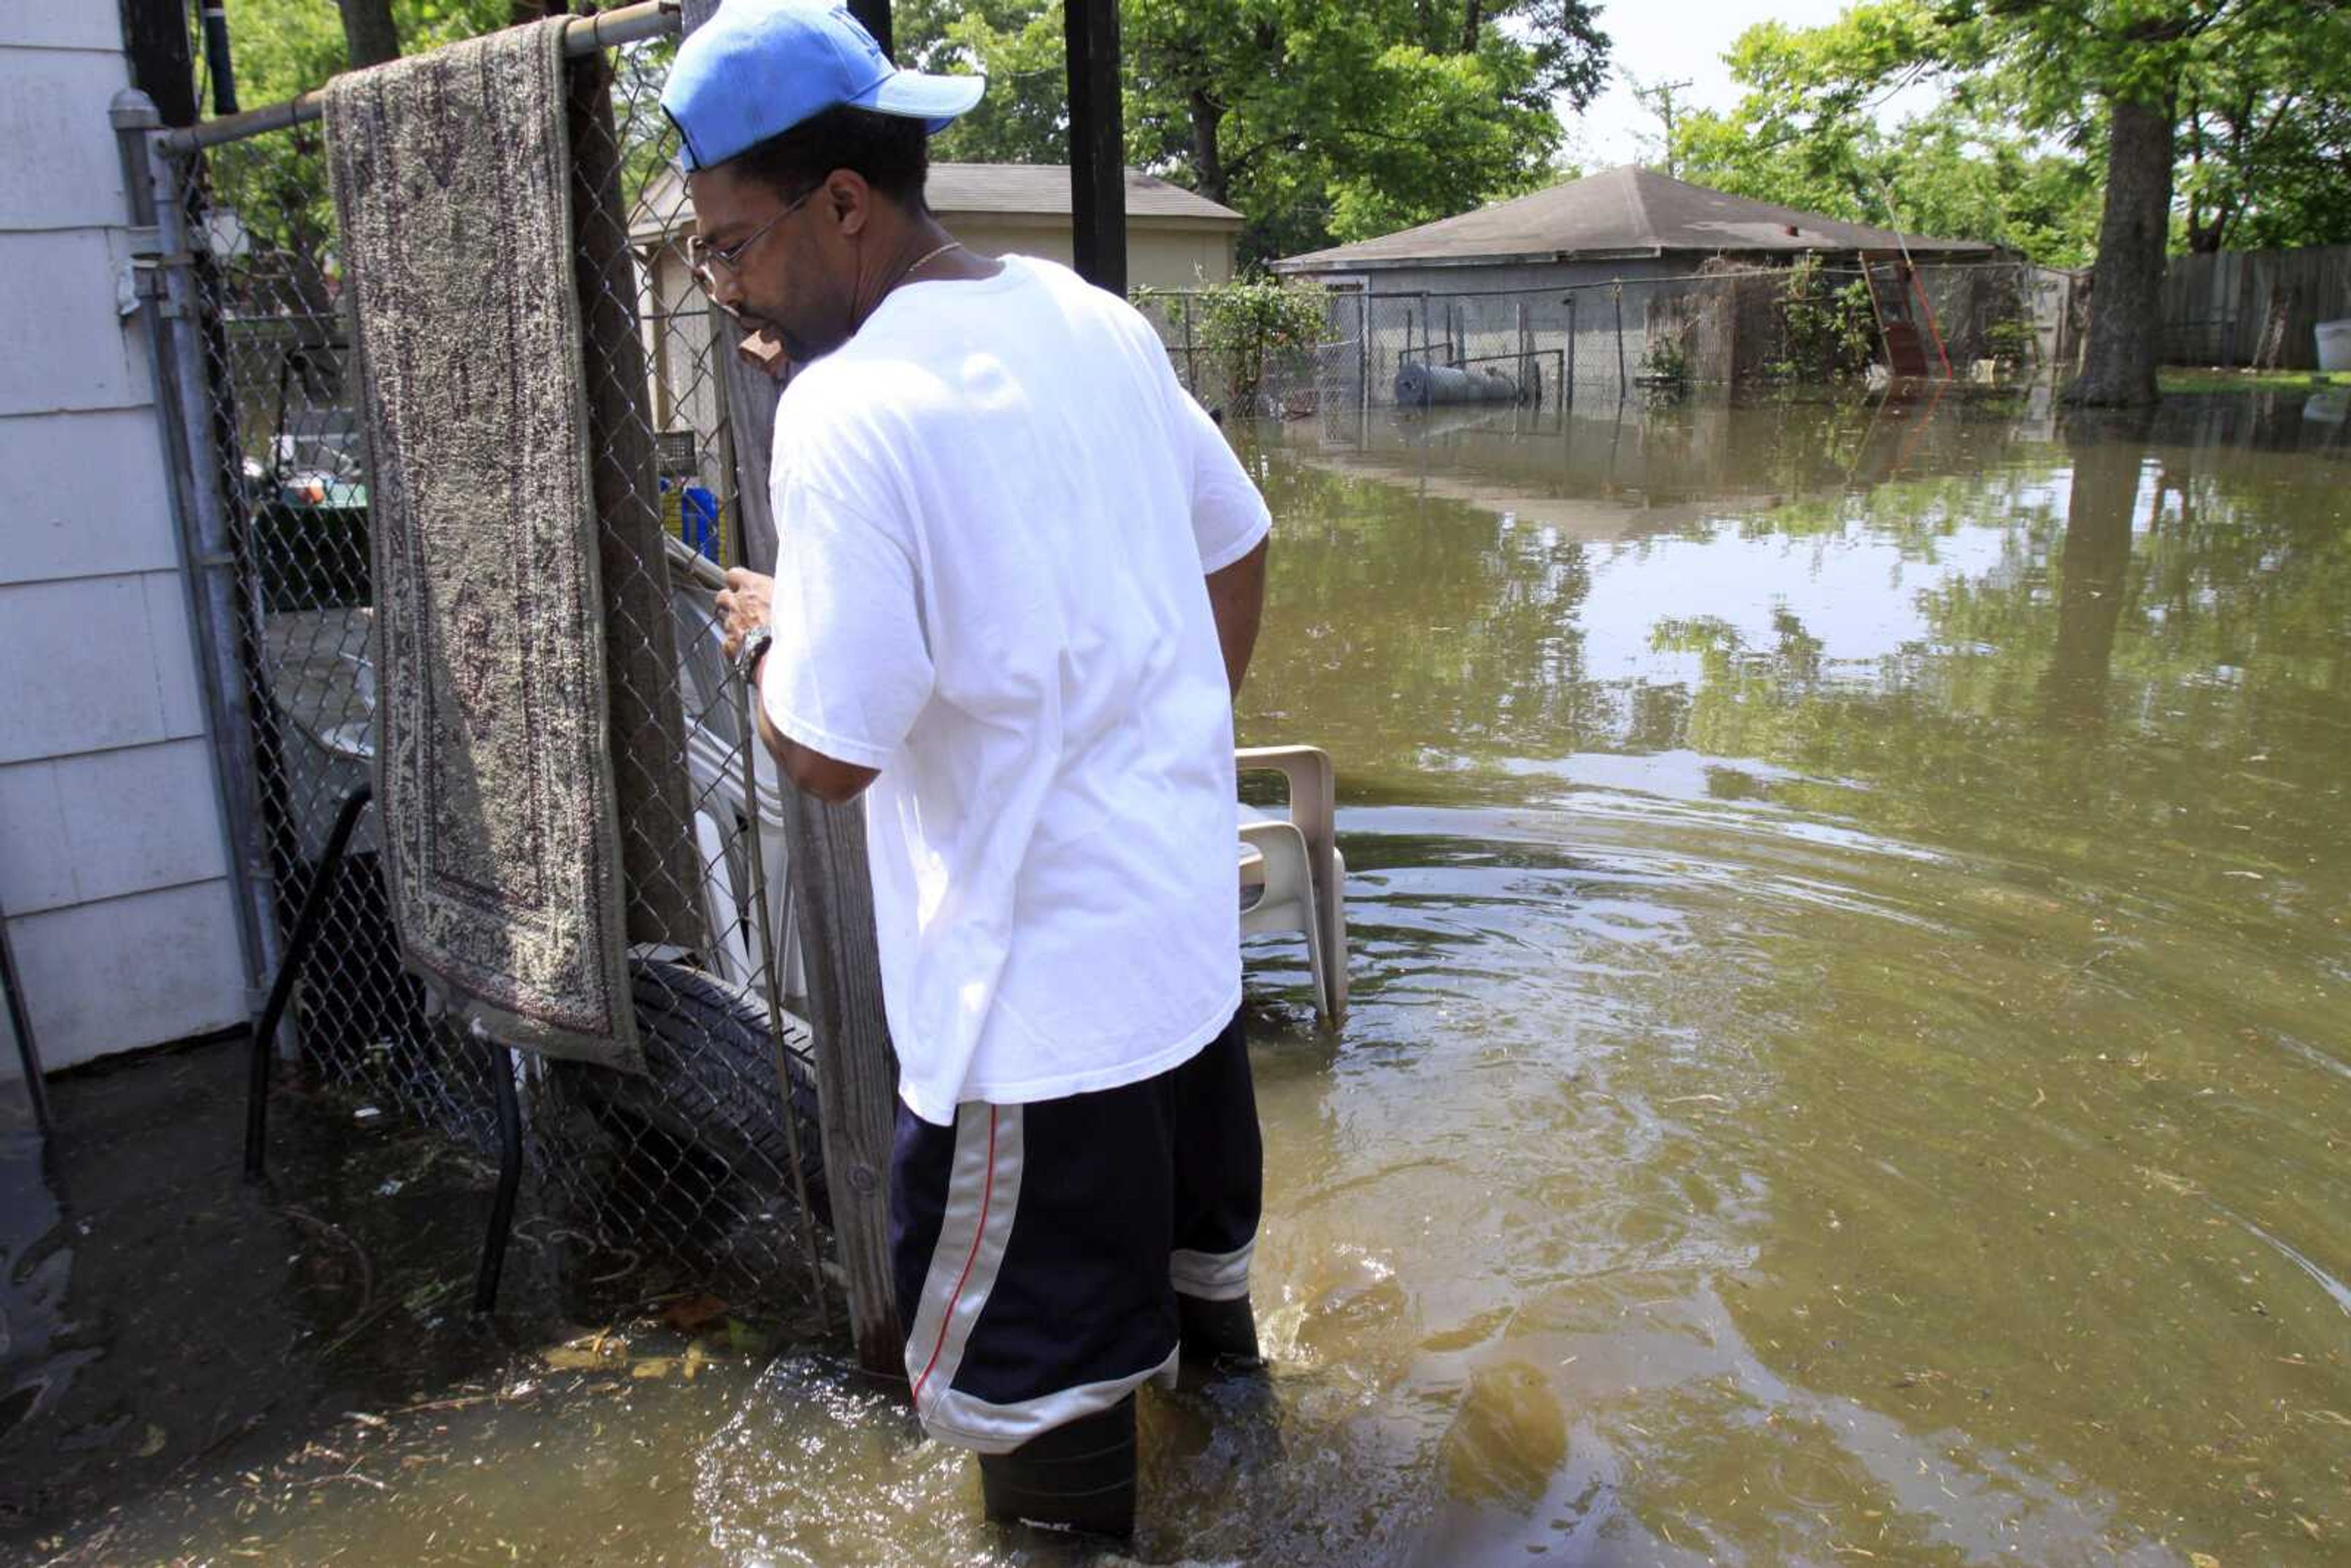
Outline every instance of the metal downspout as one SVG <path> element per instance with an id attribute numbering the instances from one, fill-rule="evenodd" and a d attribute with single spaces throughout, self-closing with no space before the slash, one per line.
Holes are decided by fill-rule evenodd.
<path id="1" fill-rule="evenodd" d="M 132 89 L 117 94 L 109 113 L 120 137 L 133 223 L 134 268 L 140 278 L 162 442 L 178 528 L 181 562 L 234 895 L 250 1021 L 280 957 L 273 869 L 260 829 L 259 800 L 249 742 L 253 730 L 239 633 L 237 559 L 223 495 L 193 262 L 180 191 L 181 166 L 164 153 L 161 118 L 148 95 Z M 280 1025 L 278 1050 L 290 1055 L 295 1040 L 291 1021 Z"/>

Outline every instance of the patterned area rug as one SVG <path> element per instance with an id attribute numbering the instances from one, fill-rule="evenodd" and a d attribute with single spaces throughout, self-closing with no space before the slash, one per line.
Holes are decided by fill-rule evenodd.
<path id="1" fill-rule="evenodd" d="M 608 727 L 607 666 L 576 295 L 560 21 L 517 28 L 336 79 L 325 118 L 370 447 L 379 693 L 378 800 L 393 912 L 408 962 L 503 1043 L 642 1071 L 627 967 L 622 869 Z"/>

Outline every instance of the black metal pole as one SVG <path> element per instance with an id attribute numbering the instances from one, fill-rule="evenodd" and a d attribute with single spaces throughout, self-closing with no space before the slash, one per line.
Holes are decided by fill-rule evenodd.
<path id="1" fill-rule="evenodd" d="M 204 0 L 202 14 L 207 68 L 212 82 L 214 115 L 225 116 L 239 112 L 225 9 L 224 0 Z"/>
<path id="2" fill-rule="evenodd" d="M 258 1182 L 264 1175 L 269 1067 L 272 1046 L 281 1018 L 321 925 L 360 815 L 372 798 L 372 785 L 362 783 L 347 795 L 333 824 L 326 850 L 307 891 L 283 959 L 253 1035 L 249 1067 L 244 1176 L 247 1182 Z"/>
<path id="3" fill-rule="evenodd" d="M 890 0 L 848 0 L 847 9 L 872 36 L 885 55 L 895 59 Z"/>
<path id="4" fill-rule="evenodd" d="M 1572 293 L 1565 299 L 1567 310 L 1567 339 L 1562 392 L 1562 407 L 1572 407 L 1573 397 L 1576 343 L 1576 298 Z"/>
<path id="5" fill-rule="evenodd" d="M 485 1315 L 493 1309 L 499 1286 L 521 1172 L 521 1141 L 519 1104 L 514 1082 L 514 1066 L 508 1050 L 483 1034 L 482 1041 L 492 1056 L 490 1066 L 500 1144 L 500 1172 L 479 1265 L 472 1311 Z"/>
<path id="6" fill-rule="evenodd" d="M 1362 292 L 1357 295 L 1358 308 L 1358 398 L 1359 411 L 1368 408 L 1370 400 L 1369 381 L 1373 361 L 1371 344 L 1372 323 L 1370 281 L 1367 277 Z"/>
<path id="7" fill-rule="evenodd" d="M 1620 402 L 1628 395 L 1629 382 L 1626 370 L 1622 301 L 1622 283 L 1620 278 L 1611 292 L 1614 302 L 1614 322 L 1616 352 L 1619 372 Z"/>
<path id="8" fill-rule="evenodd" d="M 132 86 L 150 96 L 165 127 L 185 127 L 196 121 L 200 108 L 194 84 L 187 0 L 121 0 L 125 55 L 128 58 Z"/>
<path id="9" fill-rule="evenodd" d="M 54 1127 L 40 1057 L 37 1051 L 7 929 L 5 910 L 0 910 L 0 989 L 5 989 L 7 1013 L 37 1127 L 45 1142 L 51 1136 Z"/>
<path id="10" fill-rule="evenodd" d="M 1065 37 L 1069 94 L 1073 263 L 1080 275 L 1097 286 L 1123 296 L 1128 286 L 1117 0 L 1065 0 Z"/>

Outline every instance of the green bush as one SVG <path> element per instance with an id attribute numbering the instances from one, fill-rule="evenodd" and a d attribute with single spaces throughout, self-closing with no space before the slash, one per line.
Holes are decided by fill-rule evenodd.
<path id="1" fill-rule="evenodd" d="M 1789 268 L 1783 297 L 1787 354 L 1769 369 L 1785 369 L 1789 379 L 1804 376 L 1841 379 L 1863 373 L 1875 358 L 1878 339 L 1877 326 L 1866 283 L 1858 277 L 1841 287 L 1831 287 L 1816 255 L 1807 254 Z"/>
<path id="2" fill-rule="evenodd" d="M 2004 367 L 2012 368 L 2024 362 L 2033 356 L 2035 333 L 2031 322 L 2014 319 L 2005 319 L 1992 323 L 1984 330 L 1985 344 L 1992 358 Z"/>
<path id="3" fill-rule="evenodd" d="M 1138 288 L 1132 297 L 1140 308 L 1164 299 L 1188 299 L 1196 347 L 1222 367 L 1235 401 L 1252 411 L 1259 406 L 1269 371 L 1285 359 L 1308 353 L 1322 340 L 1327 317 L 1327 291 L 1316 283 L 1256 278 L 1236 280 L 1179 293 Z"/>

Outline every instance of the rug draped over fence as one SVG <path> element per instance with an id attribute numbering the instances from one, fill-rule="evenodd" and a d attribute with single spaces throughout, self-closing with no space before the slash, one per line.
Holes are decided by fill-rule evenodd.
<path id="1" fill-rule="evenodd" d="M 581 361 L 561 22 L 518 28 L 337 79 L 325 115 L 370 457 L 380 726 L 377 768 L 387 882 L 406 960 L 503 1043 L 641 1070 L 628 974 L 623 860 L 611 752 L 603 591 Z"/>

